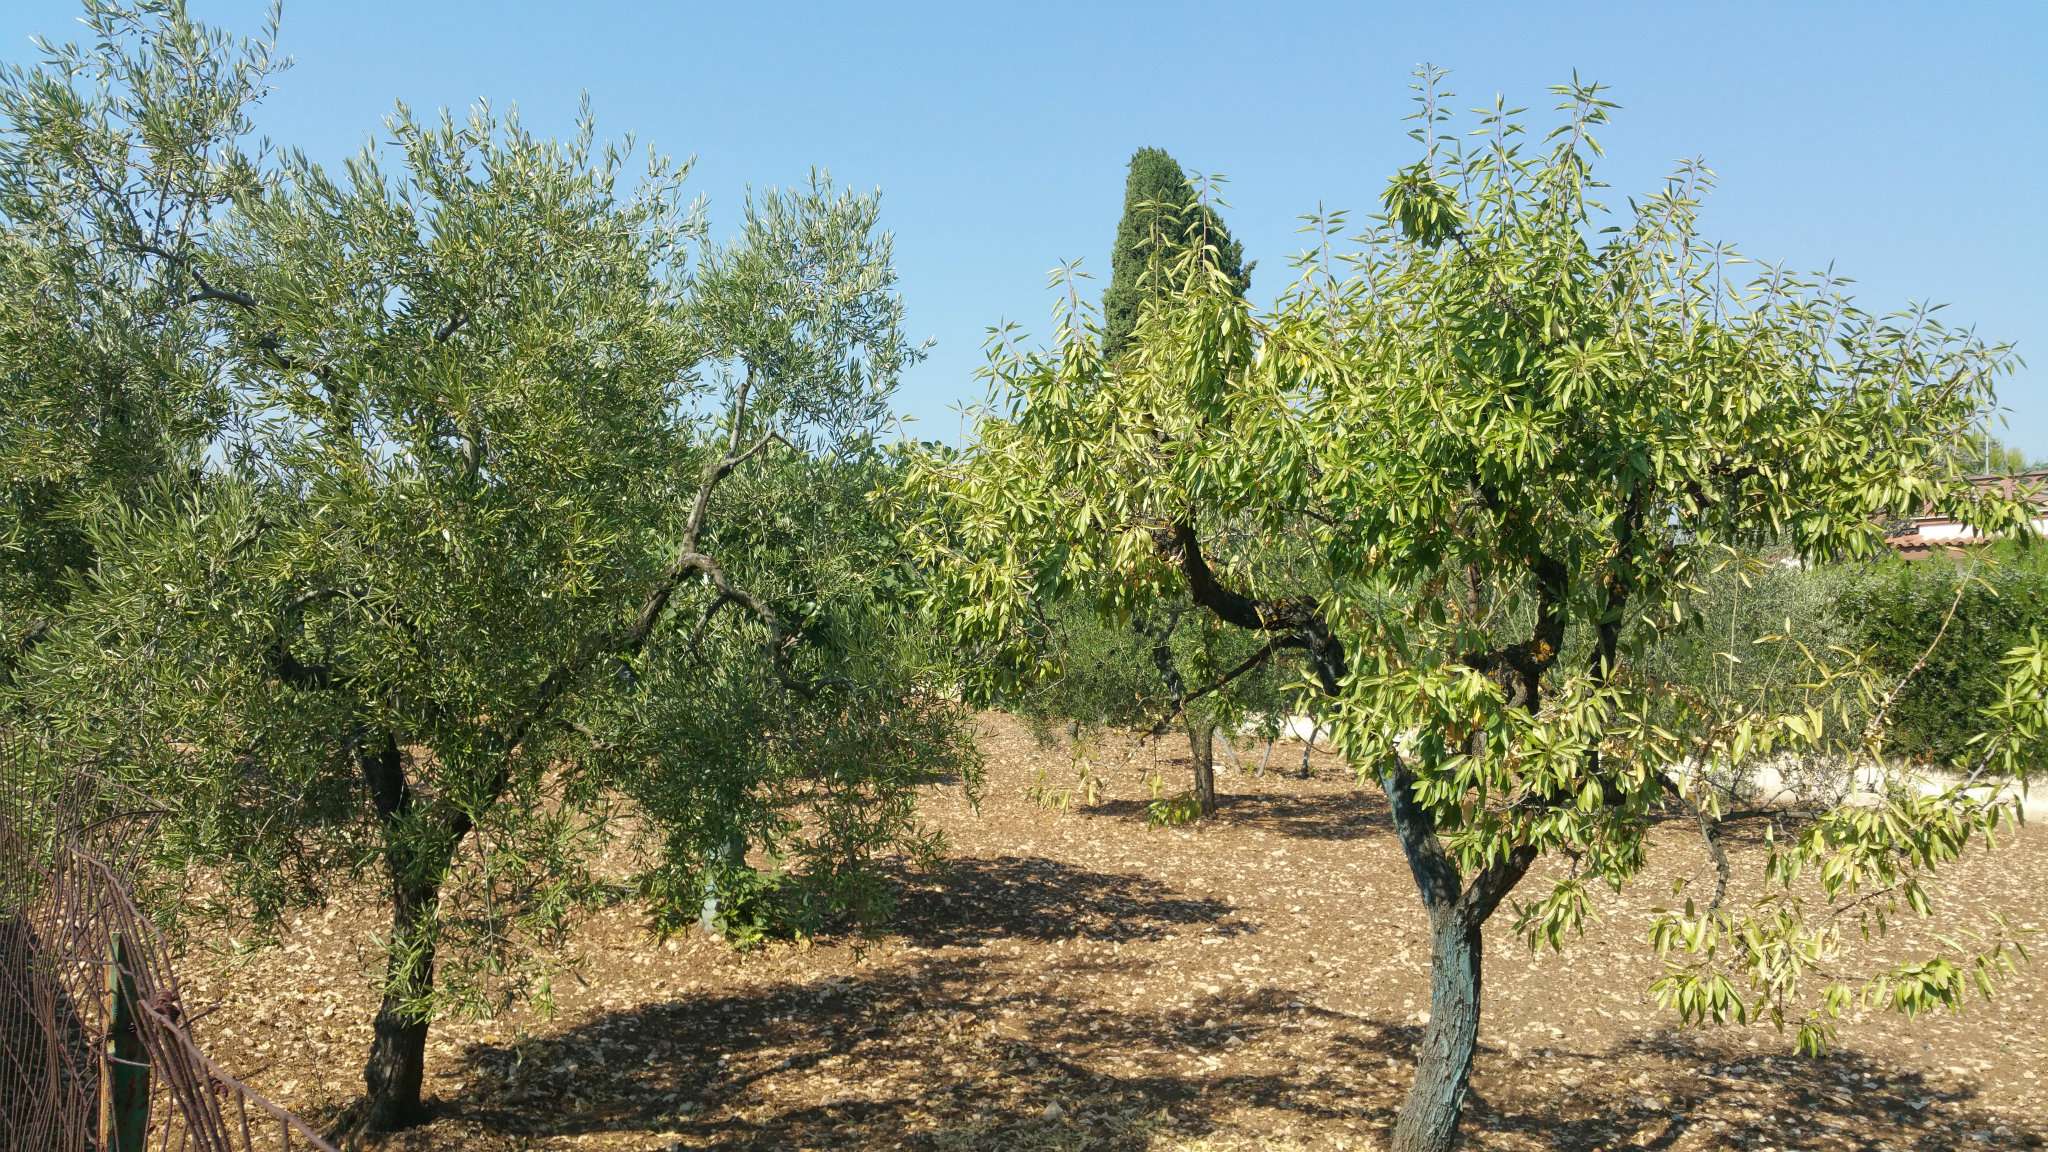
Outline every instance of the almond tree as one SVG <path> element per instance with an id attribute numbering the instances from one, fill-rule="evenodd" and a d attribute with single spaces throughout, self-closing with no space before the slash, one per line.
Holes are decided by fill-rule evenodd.
<path id="1" fill-rule="evenodd" d="M 1561 87 L 1563 120 L 1536 149 L 1516 115 L 1496 104 L 1467 135 L 1447 136 L 1435 72 L 1422 74 L 1415 138 L 1422 156 L 1388 186 L 1384 215 L 1341 252 L 1327 216 L 1293 286 L 1268 313 L 1249 309 L 1212 251 L 1190 253 L 1168 298 L 1143 312 L 1129 350 L 1106 358 L 1089 328 L 1069 315 L 1046 350 L 999 340 L 988 369 L 997 396 L 966 451 L 926 453 L 915 473 L 921 559 L 935 574 L 935 604 L 963 648 L 991 652 L 987 676 L 1028 677 L 1036 666 L 1024 624 L 1036 599 L 1085 588 L 1131 609 L 1178 599 L 1263 640 L 1260 654 L 1299 667 L 1303 702 L 1361 776 L 1381 788 L 1430 925 L 1431 1007 L 1394 1147 L 1429 1152 L 1453 1145 L 1480 1028 L 1482 930 L 1546 854 L 1573 863 L 1516 910 L 1517 929 L 1556 946 L 1585 920 L 1591 884 L 1621 884 L 1641 870 L 1652 816 L 1702 797 L 1697 817 L 1714 855 L 1712 802 L 1695 785 L 1700 771 L 1796 744 L 1837 754 L 1844 774 L 1866 767 L 1888 687 L 1835 658 L 1806 670 L 1816 704 L 1766 713 L 1694 707 L 1682 693 L 1639 673 L 1644 653 L 1685 625 L 1697 576 L 1732 549 L 1779 537 L 1809 561 L 1874 553 L 1888 511 L 1943 505 L 1992 530 L 2017 525 L 2020 509 L 1970 494 L 1961 450 L 2011 356 L 1918 310 L 1882 319 L 1857 310 L 1837 280 L 1749 266 L 1697 233 L 1697 200 L 1709 173 L 1694 163 L 1620 213 L 1596 203 L 1594 134 L 1612 107 L 1591 84 Z M 1929 798 L 1903 783 L 1819 819 L 1769 854 L 1769 902 L 1740 907 L 1718 889 L 1664 915 L 1652 936 L 1671 964 L 1655 992 L 1688 1020 L 1761 1019 L 1796 1025 L 1804 1049 L 1826 1042 L 1833 1018 L 1859 993 L 1909 1012 L 1957 1000 L 1969 971 L 1988 979 L 2012 954 L 1996 929 L 1976 953 L 1858 971 L 1839 955 L 1844 927 L 1930 906 L 1923 876 L 2011 812 L 1987 790 L 2042 714 L 2039 648 L 2014 654 L 2015 675 L 1961 786 Z M 1878 721 L 1844 736 L 1817 702 L 1862 700 Z M 1801 871 L 1818 871 L 1818 892 L 1791 884 Z"/>

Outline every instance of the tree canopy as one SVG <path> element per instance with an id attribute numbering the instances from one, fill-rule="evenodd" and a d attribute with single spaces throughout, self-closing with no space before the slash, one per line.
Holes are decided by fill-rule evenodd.
<path id="1" fill-rule="evenodd" d="M 154 487 L 189 479 L 226 416 L 228 382 L 223 352 L 190 299 L 200 290 L 186 257 L 219 223 L 230 199 L 253 188 L 263 156 L 249 141 L 252 109 L 283 62 L 274 53 L 274 26 L 245 41 L 185 21 L 162 22 L 114 4 L 87 4 L 88 45 L 42 45 L 39 63 L 0 70 L 0 300 L 0 672 L 51 625 L 76 576 L 91 565 L 95 518 L 111 509 L 134 508 Z"/>
<path id="2" fill-rule="evenodd" d="M 1694 786 L 1699 764 L 1840 738 L 1846 771 L 1868 762 L 1865 734 L 1823 724 L 1813 705 L 1766 715 L 1692 708 L 1683 694 L 1638 674 L 1642 655 L 1685 626 L 1700 575 L 1733 550 L 1777 539 L 1808 559 L 1873 555 L 1888 511 L 1938 505 L 1992 529 L 2017 527 L 2025 511 L 1964 484 L 1958 451 L 2011 352 L 1943 326 L 1929 308 L 1876 317 L 1854 307 L 1839 281 L 1751 265 L 1698 233 L 1698 205 L 1712 174 L 1694 162 L 1619 213 L 1599 203 L 1596 134 L 1613 106 L 1596 85 L 1562 86 L 1561 122 L 1533 149 L 1520 116 L 1497 104 L 1456 135 L 1434 72 L 1421 75 L 1415 136 L 1422 158 L 1396 176 L 1354 249 L 1332 253 L 1336 220 L 1312 219 L 1323 239 L 1270 312 L 1252 310 L 1214 249 L 1190 249 L 1167 301 L 1141 309 L 1128 351 L 1113 356 L 1072 316 L 1044 350 L 998 342 L 988 370 L 997 396 L 968 451 L 925 454 L 912 485 L 939 512 L 919 524 L 919 553 L 935 573 L 935 603 L 958 641 L 996 654 L 990 675 L 1030 675 L 1029 604 L 1075 588 L 1120 611 L 1180 599 L 1264 640 L 1263 651 L 1300 668 L 1303 706 L 1332 729 L 1346 759 L 1384 791 L 1434 933 L 1432 1011 L 1395 1145 L 1406 1150 L 1449 1147 L 1477 1038 L 1480 929 L 1545 853 L 1568 854 L 1575 867 L 1549 891 L 1516 907 L 1518 929 L 1556 945 L 1585 920 L 1589 883 L 1621 884 L 1642 869 L 1648 824 L 1661 805 L 1699 800 L 1711 835 L 1711 799 Z M 1769 906 L 1731 908 L 1717 891 L 1671 911 L 1653 936 L 1672 964 L 1657 993 L 1687 1018 L 1790 1020 L 1813 1048 L 1857 992 L 1914 1011 L 1960 993 L 1961 971 L 2009 961 L 2006 936 L 1934 970 L 1915 963 L 1842 977 L 1840 922 L 1924 904 L 1918 878 L 2012 814 L 1978 776 L 1932 797 L 1895 781 L 1870 806 L 1839 809 L 1772 853 Z M 2039 648 L 2014 653 L 2013 710 L 1986 713 L 1981 768 L 2004 765 L 2038 723 Z M 1856 671 L 1817 664 L 1805 676 L 1816 686 Z M 1810 868 L 1823 880 L 1817 895 L 1790 882 Z"/>
<path id="3" fill-rule="evenodd" d="M 764 860 L 791 883 L 792 915 L 808 921 L 882 903 L 859 869 L 874 849 L 926 845 L 908 804 L 912 783 L 962 767 L 958 707 L 935 693 L 928 648 L 891 606 L 903 595 L 898 549 L 865 505 L 897 376 L 921 351 L 906 339 L 877 198 L 841 191 L 821 172 L 805 187 L 753 196 L 734 242 L 714 247 L 681 191 L 685 170 L 655 155 L 629 173 L 629 149 L 599 143 L 587 116 L 574 139 L 549 140 L 487 110 L 422 119 L 401 107 L 388 123 L 389 140 L 331 172 L 294 155 L 255 177 L 203 234 L 111 236 L 174 285 L 176 323 L 202 335 L 122 355 L 136 374 L 168 356 L 222 408 L 183 474 L 139 463 L 138 494 L 80 521 L 91 562 L 66 584 L 71 600 L 22 658 L 9 704 L 10 752 L 44 784 L 163 808 L 156 858 L 174 874 L 198 864 L 220 879 L 229 909 L 264 922 L 371 877 L 386 890 L 391 917 L 363 1122 L 383 1130 L 418 1118 L 425 1038 L 432 1017 L 545 990 L 549 961 L 575 907 L 603 894 L 588 865 L 627 802 L 647 829 L 642 884 L 657 926 L 685 920 L 715 873 L 730 881 Z M 172 11 L 127 23 L 93 48 L 95 66 L 115 76 L 186 49 L 209 61 L 228 44 Z M 94 315 L 59 310 L 50 321 L 90 345 Z M 71 383 L 54 372 L 12 381 L 47 400 Z M 145 84 L 143 120 L 180 111 Z M 52 429 L 65 443 L 103 438 L 97 425 Z"/>

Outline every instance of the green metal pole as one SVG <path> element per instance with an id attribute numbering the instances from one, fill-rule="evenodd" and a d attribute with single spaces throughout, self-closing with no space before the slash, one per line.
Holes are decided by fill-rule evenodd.
<path id="1" fill-rule="evenodd" d="M 100 1148 L 105 1152 L 144 1152 L 148 1125 L 150 1074 L 147 1055 L 138 1026 L 137 994 L 123 933 L 113 933 L 107 978 L 108 1034 L 102 1062 L 100 1133 Z"/>

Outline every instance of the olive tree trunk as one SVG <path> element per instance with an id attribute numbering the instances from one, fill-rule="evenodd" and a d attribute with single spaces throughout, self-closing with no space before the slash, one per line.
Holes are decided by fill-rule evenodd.
<path id="1" fill-rule="evenodd" d="M 406 773 L 407 759 L 395 734 L 383 731 L 371 738 L 358 734 L 358 758 L 364 782 L 380 821 L 392 916 L 383 998 L 373 1024 L 372 1044 L 364 1072 L 366 1093 L 361 1114 L 364 1132 L 387 1133 L 417 1124 L 425 1118 L 422 1097 L 425 1045 L 431 1018 L 424 1006 L 434 988 L 439 895 L 458 845 L 470 830 L 469 818 L 459 811 L 438 814 L 417 804 Z"/>
<path id="2" fill-rule="evenodd" d="M 394 885 L 392 926 L 384 995 L 373 1024 L 373 1038 L 365 1070 L 364 1129 L 370 1132 L 391 1132 L 417 1124 L 425 1118 L 422 1097 L 425 1046 L 430 1020 L 412 1002 L 433 990 L 435 950 L 432 922 L 439 896 L 438 883 Z"/>

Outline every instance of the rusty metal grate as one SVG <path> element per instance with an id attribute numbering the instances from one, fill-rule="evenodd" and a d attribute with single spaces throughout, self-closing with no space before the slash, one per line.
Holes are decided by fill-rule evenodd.
<path id="1" fill-rule="evenodd" d="M 308 1124 L 251 1090 L 210 1060 L 195 1041 L 162 937 L 137 905 L 119 846 L 147 833 L 147 818 L 121 817 L 85 825 L 36 810 L 31 818 L 19 789 L 0 793 L 0 1148 L 57 1152 L 248 1152 L 293 1149 L 333 1150 Z"/>

